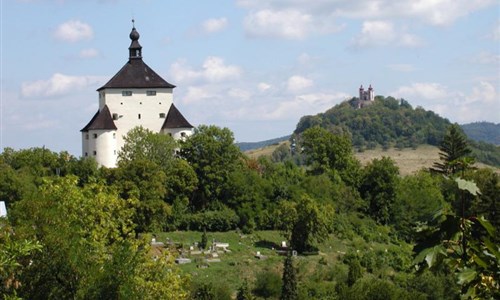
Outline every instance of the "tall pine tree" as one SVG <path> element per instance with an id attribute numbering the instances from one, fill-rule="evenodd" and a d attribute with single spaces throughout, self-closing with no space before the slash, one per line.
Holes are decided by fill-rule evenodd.
<path id="1" fill-rule="evenodd" d="M 296 271 L 293 265 L 293 259 L 290 251 L 284 261 L 284 267 L 282 281 L 282 291 L 281 295 L 280 300 L 294 300 L 298 299 L 297 281 L 296 276 Z"/>
<path id="2" fill-rule="evenodd" d="M 452 175 L 466 168 L 470 164 L 474 161 L 468 156 L 471 152 L 466 138 L 458 124 L 452 124 L 448 129 L 439 148 L 441 153 L 439 153 L 441 162 L 436 162 L 430 170 L 447 175 Z"/>

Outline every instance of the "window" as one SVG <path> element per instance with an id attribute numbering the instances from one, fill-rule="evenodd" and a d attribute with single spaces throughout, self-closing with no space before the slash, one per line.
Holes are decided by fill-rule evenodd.
<path id="1" fill-rule="evenodd" d="M 138 114 L 138 119 L 141 119 L 141 114 Z"/>
<path id="2" fill-rule="evenodd" d="M 116 155 L 116 150 L 114 150 L 114 155 Z"/>
<path id="3" fill-rule="evenodd" d="M 155 96 L 156 95 L 156 91 L 147 91 L 146 94 L 148 96 Z"/>
<path id="4" fill-rule="evenodd" d="M 117 113 L 113 113 L 112 116 L 113 120 L 118 120 L 119 117 Z"/>
<path id="5" fill-rule="evenodd" d="M 181 137 L 186 137 L 186 133 L 185 132 L 181 132 Z"/>
<path id="6" fill-rule="evenodd" d="M 160 105 L 163 103 L 159 102 L 159 106 Z"/>
<path id="7" fill-rule="evenodd" d="M 140 105 L 142 105 L 142 102 L 140 102 Z"/>
<path id="8" fill-rule="evenodd" d="M 88 141 L 89 137 L 89 135 L 88 132 L 85 136 L 85 140 L 86 138 Z"/>
<path id="9" fill-rule="evenodd" d="M 95 151 L 93 151 L 93 155 L 96 156 L 97 152 Z"/>
<path id="10" fill-rule="evenodd" d="M 132 91 L 122 91 L 122 96 L 132 96 Z"/>
<path id="11" fill-rule="evenodd" d="M 86 153 L 85 151 L 85 157 L 89 156 L 88 155 L 87 151 Z"/>
<path id="12" fill-rule="evenodd" d="M 165 113 L 159 113 L 159 117 L 161 118 L 165 118 L 166 114 L 165 116 Z"/>
<path id="13" fill-rule="evenodd" d="M 172 136 L 172 133 L 168 133 L 169 136 Z"/>
<path id="14" fill-rule="evenodd" d="M 116 133 L 113 133 L 113 139 L 116 139 Z"/>
<path id="15" fill-rule="evenodd" d="M 96 138 L 97 138 L 98 135 L 95 133 L 93 135 L 94 140 Z"/>

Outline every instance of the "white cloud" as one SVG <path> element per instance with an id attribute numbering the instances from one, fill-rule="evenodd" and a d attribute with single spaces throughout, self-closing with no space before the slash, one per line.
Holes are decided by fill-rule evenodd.
<path id="1" fill-rule="evenodd" d="M 262 0 L 258 1 L 248 0 L 238 0 L 239 5 L 252 11 L 268 9 L 269 10 L 295 10 L 310 14 L 314 19 L 321 18 L 327 18 L 327 16 L 340 17 L 355 19 L 370 20 L 378 19 L 395 18 L 411 22 L 414 20 L 418 20 L 428 24 L 441 26 L 446 25 L 450 25 L 460 18 L 468 15 L 476 11 L 487 7 L 496 5 L 496 0 L 401 0 L 397 1 L 391 0 L 358 0 L 354 1 L 350 0 L 317 0 L 313 1 L 307 0 L 295 0 L 291 1 L 275 0 Z"/>
<path id="2" fill-rule="evenodd" d="M 449 95 L 446 87 L 438 83 L 414 83 L 409 86 L 402 86 L 397 90 L 391 93 L 391 95 L 400 98 L 412 99 L 417 98 L 422 98 L 428 100 L 432 100 L 441 99 Z"/>
<path id="3" fill-rule="evenodd" d="M 83 40 L 89 40 L 93 38 L 93 30 L 91 26 L 78 20 L 71 20 L 66 22 L 59 25 L 56 29 L 54 33 L 55 38 L 59 40 L 70 42 L 75 42 Z"/>
<path id="4" fill-rule="evenodd" d="M 252 93 L 244 89 L 240 88 L 230 88 L 228 92 L 227 93 L 228 96 L 232 98 L 241 100 L 245 101 L 249 99 L 252 95 Z"/>
<path id="5" fill-rule="evenodd" d="M 224 18 L 215 18 L 209 19 L 203 22 L 202 27 L 203 31 L 207 33 L 212 33 L 220 31 L 227 27 L 228 23 L 227 19 L 223 17 Z"/>
<path id="6" fill-rule="evenodd" d="M 500 40 L 500 22 L 497 22 L 494 27 L 490 35 L 490 36 L 493 40 L 498 41 Z"/>
<path id="7" fill-rule="evenodd" d="M 419 38 L 413 35 L 403 32 L 397 30 L 392 22 L 379 20 L 377 21 L 367 21 L 363 22 L 361 33 L 352 40 L 351 44 L 355 47 L 360 48 L 376 46 L 381 46 L 392 45 L 408 47 L 415 47 L 421 45 L 421 42 Z"/>
<path id="8" fill-rule="evenodd" d="M 271 109 L 267 109 L 261 117 L 266 120 L 299 120 L 299 118 L 305 115 L 314 114 L 325 111 L 348 97 L 348 95 L 344 93 L 323 93 L 312 93 L 299 95 L 290 100 L 284 100 L 280 102 L 274 107 Z"/>
<path id="9" fill-rule="evenodd" d="M 428 110 L 431 110 L 449 119 L 453 122 L 465 123 L 476 121 L 489 121 L 498 122 L 498 113 L 500 109 L 499 95 L 494 84 L 487 81 L 481 81 L 473 87 L 471 93 L 466 93 L 454 91 L 438 83 L 415 83 L 409 86 L 403 86 L 391 93 L 392 96 L 405 98 L 414 105 L 418 105 L 423 107 Z"/>
<path id="10" fill-rule="evenodd" d="M 99 52 L 97 49 L 93 48 L 90 48 L 86 49 L 82 49 L 79 54 L 79 57 L 82 58 L 94 58 L 99 56 Z"/>
<path id="11" fill-rule="evenodd" d="M 272 86 L 270 84 L 263 82 L 259 82 L 261 83 L 258 83 L 257 87 L 259 91 L 263 92 L 269 90 Z"/>
<path id="12" fill-rule="evenodd" d="M 298 75 L 294 75 L 289 78 L 287 82 L 287 90 L 291 92 L 298 92 L 313 86 L 314 82 L 312 80 L 302 76 Z"/>
<path id="13" fill-rule="evenodd" d="M 26 98 L 41 97 L 56 97 L 72 93 L 76 91 L 84 90 L 102 83 L 106 80 L 102 77 L 96 76 L 72 76 L 59 73 L 55 73 L 49 80 L 41 80 L 30 82 L 23 82 L 21 88 L 21 95 Z"/>
<path id="14" fill-rule="evenodd" d="M 245 31 L 249 36 L 254 37 L 280 38 L 291 39 L 303 39 L 310 34 L 315 33 L 320 34 L 336 32 L 342 29 L 344 26 L 339 26 L 334 23 L 332 18 L 318 18 L 310 14 L 297 9 L 276 10 L 266 9 L 251 12 L 244 18 L 244 25 Z"/>
<path id="15" fill-rule="evenodd" d="M 483 51 L 478 54 L 472 58 L 471 62 L 474 63 L 484 64 L 491 65 L 496 65 L 500 64 L 500 54 L 498 53 L 492 53 L 488 51 Z"/>
<path id="16" fill-rule="evenodd" d="M 200 70 L 195 70 L 187 64 L 186 60 L 179 60 L 173 63 L 170 68 L 170 72 L 176 82 L 183 83 L 189 83 L 200 80 L 210 82 L 218 82 L 226 80 L 230 80 L 239 78 L 242 72 L 240 67 L 233 65 L 227 65 L 222 58 L 213 56 L 206 58 Z"/>

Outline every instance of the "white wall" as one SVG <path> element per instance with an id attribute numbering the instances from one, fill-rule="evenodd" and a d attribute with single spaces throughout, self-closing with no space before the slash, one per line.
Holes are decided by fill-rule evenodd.
<path id="1" fill-rule="evenodd" d="M 162 126 L 166 118 L 160 118 L 160 112 L 166 115 L 173 101 L 172 89 L 166 88 L 158 89 L 106 89 L 100 92 L 99 105 L 100 109 L 106 104 L 110 111 L 111 115 L 118 114 L 119 118 L 113 121 L 117 127 L 116 142 L 118 151 L 124 144 L 123 137 L 132 129 L 138 126 L 142 126 L 156 133 L 160 132 Z M 123 96 L 121 91 L 132 91 L 132 96 Z M 156 91 L 156 96 L 148 96 L 146 91 Z"/>

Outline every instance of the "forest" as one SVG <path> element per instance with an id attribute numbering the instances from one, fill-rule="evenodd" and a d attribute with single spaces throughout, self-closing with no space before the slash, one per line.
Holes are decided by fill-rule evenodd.
<path id="1" fill-rule="evenodd" d="M 401 176 L 392 158 L 375 159 L 363 167 L 353 154 L 353 144 L 372 142 L 334 126 L 318 126 L 321 120 L 312 117 L 302 119 L 297 128 L 291 149 L 278 148 L 271 157 L 249 158 L 234 144 L 234 135 L 228 128 L 200 125 L 191 137 L 179 142 L 166 135 L 160 135 L 138 127 L 127 133 L 117 168 L 98 167 L 94 160 L 75 157 L 66 152 L 57 153 L 44 148 L 14 150 L 6 147 L 0 155 L 0 200 L 7 203 L 8 218 L 0 218 L 0 293 L 7 299 L 499 299 L 500 255 L 498 230 L 500 223 L 499 213 L 500 177 L 492 169 L 475 167 L 472 150 L 460 127 L 456 124 L 424 122 L 428 128 L 407 126 L 405 130 L 415 130 L 416 142 L 431 142 L 439 146 L 441 158 L 432 169 L 423 169 L 413 175 Z M 237 233 L 239 237 L 276 232 L 280 240 L 260 242 L 277 243 L 282 239 L 289 245 L 284 256 L 269 260 L 267 268 L 236 278 L 217 277 L 205 280 L 195 275 L 204 270 L 188 272 L 173 262 L 180 254 L 175 250 L 152 255 L 151 237 L 194 231 L 199 237 L 198 248 L 207 249 L 207 236 L 223 233 Z M 392 135 L 381 131 L 372 141 L 383 143 Z M 225 268 L 238 268 L 246 264 L 235 257 Z M 402 143 L 411 145 L 414 135 L 402 131 Z M 434 116 L 416 109 L 425 121 Z M 327 250 L 342 245 L 342 251 Z M 336 120 L 330 111 L 324 116 Z M 352 122 L 369 122 L 354 118 Z"/>

